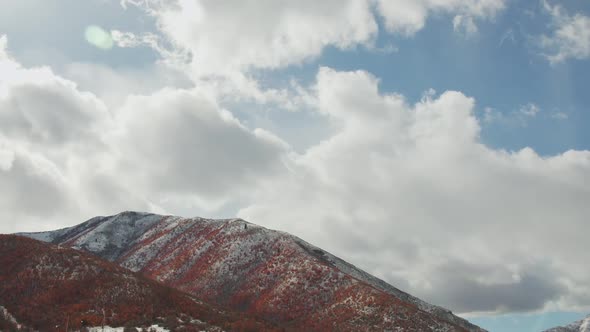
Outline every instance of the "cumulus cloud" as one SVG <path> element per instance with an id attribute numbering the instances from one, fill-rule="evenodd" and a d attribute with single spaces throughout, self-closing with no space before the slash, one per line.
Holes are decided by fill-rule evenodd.
<path id="1" fill-rule="evenodd" d="M 75 83 L 64 79 L 54 74 L 49 68 L 45 67 L 28 69 L 24 68 L 10 57 L 5 50 L 7 38 L 3 36 L 0 40 L 0 93 L 0 128 L 2 135 L 11 138 L 22 138 L 28 141 L 46 144 L 61 144 L 76 141 L 80 142 L 91 136 L 95 136 L 97 128 L 108 115 L 105 105 L 92 94 L 78 91 Z"/>
<path id="2" fill-rule="evenodd" d="M 0 210 L 0 217 L 3 221 L 1 226 L 3 232 L 18 230 L 23 224 L 62 215 L 66 211 L 70 209 L 70 204 L 73 197 L 68 197 L 68 181 L 52 162 L 38 155 L 32 154 L 26 151 L 16 151 L 10 149 L 9 163 L 5 163 L 0 170 Z"/>
<path id="3" fill-rule="evenodd" d="M 151 34 L 140 35 L 121 31 L 111 31 L 116 43 L 122 47 L 150 46 L 162 56 L 164 63 L 187 70 L 199 86 L 212 85 L 217 93 L 226 97 L 235 98 L 246 97 L 255 101 L 294 110 L 293 105 L 306 98 L 300 90 L 292 87 L 276 88 L 261 87 L 254 74 L 260 70 L 276 69 L 300 64 L 318 57 L 326 47 L 333 47 L 343 50 L 361 46 L 370 51 L 389 52 L 398 50 L 391 47 L 379 48 L 375 46 L 378 32 L 377 16 L 383 17 L 388 31 L 411 35 L 424 27 L 428 14 L 441 13 L 453 15 L 453 29 L 468 36 L 477 32 L 476 20 L 491 19 L 505 7 L 504 0 L 438 0 L 410 1 L 404 0 L 386 1 L 360 0 L 296 1 L 242 1 L 234 4 L 208 0 L 144 1 L 125 1 L 121 4 L 126 8 L 130 5 L 138 6 L 155 18 L 162 37 Z"/>
<path id="4" fill-rule="evenodd" d="M 371 12 L 369 2 L 364 0 L 296 1 L 242 1 L 235 3 L 228 3 L 216 1 L 192 1 L 180 0 L 173 3 L 164 3 L 157 1 L 147 1 L 140 4 L 158 18 L 159 28 L 179 48 L 189 50 L 193 57 L 193 68 L 197 73 L 218 75 L 229 70 L 241 70 L 251 68 L 276 68 L 298 63 L 319 55 L 324 47 L 331 45 L 341 48 L 347 48 L 369 41 L 377 31 L 377 25 Z"/>
<path id="5" fill-rule="evenodd" d="M 559 63 L 571 59 L 585 59 L 590 57 L 590 17 L 577 13 L 573 15 L 568 14 L 561 5 L 551 5 L 547 0 L 543 1 L 544 9 L 550 14 L 552 21 L 552 34 L 541 36 L 539 40 L 545 56 L 552 64 Z"/>
<path id="6" fill-rule="evenodd" d="M 399 33 L 410 36 L 423 29 L 426 23 L 428 16 L 433 13 L 441 13 L 453 15 L 453 26 L 455 30 L 471 34 L 475 33 L 477 30 L 474 19 L 489 19 L 494 17 L 498 13 L 505 8 L 505 0 L 377 0 L 378 8 L 380 14 L 385 20 L 386 27 L 390 32 Z"/>
<path id="7" fill-rule="evenodd" d="M 194 83 L 182 72 L 163 64 L 156 64 L 148 66 L 136 68 L 114 68 L 102 64 L 74 62 L 67 65 L 61 74 L 66 79 L 76 82 L 79 89 L 85 91 L 89 91 L 93 93 L 111 109 L 120 107 L 130 95 L 149 95 L 158 91 L 166 87 L 171 88 L 185 89 L 193 87 Z"/>
<path id="8" fill-rule="evenodd" d="M 7 147 L 0 146 L 0 170 L 5 171 L 7 171 L 11 169 L 15 158 L 14 153 L 14 151 L 7 149 Z"/>
<path id="9" fill-rule="evenodd" d="M 133 209 L 139 210 L 164 209 L 168 206 L 209 206 L 217 199 L 222 207 L 228 197 L 238 197 L 261 176 L 283 171 L 282 158 L 289 153 L 288 145 L 271 133 L 260 129 L 249 130 L 228 111 L 220 107 L 208 90 L 172 88 L 159 89 L 152 86 L 141 88 L 151 91 L 145 94 L 129 96 L 109 107 L 95 94 L 83 91 L 73 82 L 57 75 L 47 67 L 24 68 L 5 52 L 6 37 L 1 37 L 0 54 L 0 133 L 0 198 L 2 202 L 0 231 L 51 229 L 77 223 L 89 217 Z M 92 67 L 96 73 L 105 69 Z"/>
<path id="10" fill-rule="evenodd" d="M 549 301 L 555 301 L 569 291 L 559 281 L 559 272 L 542 267 L 530 266 L 523 264 L 521 273 L 515 273 L 492 282 L 480 280 L 482 275 L 488 277 L 499 273 L 496 266 L 482 265 L 475 263 L 466 264 L 461 262 L 450 262 L 443 264 L 434 270 L 437 276 L 432 282 L 428 291 L 423 293 L 437 303 L 444 303 L 459 312 L 508 312 L 521 311 L 521 312 L 542 310 Z M 576 292 L 570 292 L 575 296 Z"/>
<path id="11" fill-rule="evenodd" d="M 126 199 L 118 202 L 106 196 L 102 199 L 103 205 L 90 199 L 97 187 L 87 185 L 88 180 L 103 170 L 108 150 L 101 135 L 112 127 L 111 116 L 105 104 L 93 94 L 80 91 L 74 83 L 55 74 L 48 67 L 24 68 L 5 51 L 7 37 L 1 37 L 4 47 L 0 47 L 0 102 L 0 158 L 2 166 L 0 170 L 2 208 L 0 214 L 3 222 L 0 226 L 1 232 L 29 229 L 48 229 L 62 227 L 68 223 L 87 217 L 106 207 L 119 210 L 132 200 Z M 115 181 L 111 176 L 103 181 L 104 185 Z"/>
<path id="12" fill-rule="evenodd" d="M 117 122 L 121 127 L 121 131 L 114 136 L 113 140 L 122 156 L 122 163 L 127 170 L 129 178 L 140 177 L 140 182 L 147 184 L 147 192 L 194 194 L 206 197 L 219 197 L 233 190 L 252 184 L 256 177 L 271 174 L 282 169 L 281 157 L 286 148 L 286 144 L 271 134 L 260 129 L 253 131 L 248 130 L 228 111 L 221 109 L 212 98 L 197 90 L 169 90 L 165 89 L 152 95 L 131 97 L 117 114 Z M 142 167 L 142 172 L 137 172 L 138 167 Z"/>
<path id="13" fill-rule="evenodd" d="M 429 15 L 437 12 L 453 15 L 453 26 L 455 30 L 470 34 L 477 32 L 476 19 L 490 19 L 505 8 L 505 0 L 378 0 L 312 1 L 243 1 L 229 4 L 206 0 L 182 0 L 163 2 L 158 0 L 136 1 L 123 0 L 122 4 L 126 9 L 128 5 L 138 6 L 157 19 L 159 29 L 166 38 L 162 39 L 152 34 L 141 36 L 114 30 L 115 41 L 122 47 L 150 45 L 165 56 L 184 54 L 183 58 L 191 63 L 196 76 L 218 75 L 235 71 L 247 71 L 253 69 L 278 68 L 300 63 L 320 55 L 323 49 L 328 46 L 346 49 L 360 45 L 372 48 L 378 30 L 377 19 L 372 12 L 376 11 L 384 19 L 387 30 L 391 32 L 412 35 L 423 28 Z M 176 51 L 163 47 L 164 41 L 175 47 Z"/>
<path id="14" fill-rule="evenodd" d="M 0 128 L 7 137 L 22 138 L 32 142 L 61 145 L 67 143 L 80 143 L 91 136 L 95 136 L 97 131 L 107 114 L 107 110 L 103 103 L 90 94 L 78 92 L 72 82 L 64 80 L 54 75 L 46 68 L 23 72 L 22 82 L 20 78 L 12 77 L 9 82 L 0 78 L 0 90 L 4 90 L 4 97 L 0 101 Z"/>
<path id="15" fill-rule="evenodd" d="M 573 285 L 586 289 L 590 276 L 584 267 L 586 235 L 590 229 L 585 220 L 590 210 L 587 204 L 590 194 L 584 184 L 590 177 L 590 151 L 571 151 L 552 157 L 541 157 L 529 148 L 513 152 L 490 149 L 479 141 L 480 126 L 473 112 L 475 101 L 459 92 L 447 91 L 436 97 L 431 92 L 415 105 L 408 105 L 402 95 L 380 93 L 377 79 L 366 72 L 338 72 L 324 67 L 318 74 L 316 89 L 319 110 L 339 129 L 333 136 L 291 159 L 289 168 L 293 171 L 276 177 L 257 191 L 257 198 L 250 206 L 240 211 L 240 216 L 265 225 L 290 231 L 324 247 L 408 291 L 460 312 L 534 310 L 553 303 L 563 304 L 575 294 Z M 462 281 L 477 298 L 459 290 Z M 281 195 L 276 195 L 276 187 L 281 187 Z M 523 296 L 534 290 L 535 295 Z M 454 289 L 446 293 L 445 286 Z"/>
<path id="16" fill-rule="evenodd" d="M 262 87 L 255 77 L 261 70 L 271 70 L 300 64 L 320 56 L 325 47 L 333 47 L 344 50 L 362 46 L 373 50 L 378 28 L 371 1 L 367 0 L 287 1 L 242 1 L 229 3 L 211 0 L 141 1 L 131 1 L 123 0 L 124 9 L 131 5 L 140 7 L 155 19 L 161 35 L 146 34 L 142 35 L 118 31 L 113 31 L 115 42 L 122 47 L 150 46 L 160 54 L 164 63 L 183 70 L 201 87 L 209 86 L 220 96 L 240 101 L 244 99 L 292 110 L 302 106 L 306 97 L 297 86 L 278 87 Z"/>

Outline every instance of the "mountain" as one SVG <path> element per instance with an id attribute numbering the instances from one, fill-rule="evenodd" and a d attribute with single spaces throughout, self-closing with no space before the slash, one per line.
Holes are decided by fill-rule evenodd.
<path id="1" fill-rule="evenodd" d="M 50 232 L 22 234 L 29 237 L 87 251 L 203 300 L 224 307 L 254 315 L 289 328 L 312 330 L 333 330 L 346 331 L 373 330 L 377 331 L 402 329 L 406 331 L 485 331 L 441 307 L 431 305 L 399 290 L 325 251 L 287 233 L 267 229 L 239 219 L 214 220 L 199 218 L 186 218 L 134 212 L 125 212 L 114 216 L 93 218 L 78 226 Z"/>
<path id="2" fill-rule="evenodd" d="M 585 318 L 581 320 L 575 322 L 566 326 L 552 328 L 544 332 L 590 332 L 590 315 Z"/>
<path id="3" fill-rule="evenodd" d="M 64 331 L 66 323 L 70 329 L 77 329 L 83 326 L 100 326 L 103 322 L 107 325 L 136 327 L 158 325 L 180 331 L 207 331 L 240 330 L 249 327 L 253 330 L 276 330 L 273 326 L 259 319 L 253 319 L 238 313 L 227 312 L 198 300 L 193 297 L 95 256 L 81 251 L 49 244 L 20 236 L 8 235 L 0 235 L 0 330 L 9 331 L 18 329 L 42 331 Z"/>

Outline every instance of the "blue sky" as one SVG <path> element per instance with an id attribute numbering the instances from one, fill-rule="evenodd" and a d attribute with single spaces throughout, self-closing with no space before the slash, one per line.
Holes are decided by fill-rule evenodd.
<path id="1" fill-rule="evenodd" d="M 214 217 L 239 216 L 268 227 L 289 231 L 331 251 L 400 288 L 467 316 L 490 331 L 538 331 L 583 317 L 590 310 L 590 273 L 582 234 L 589 230 L 587 221 L 590 175 L 589 93 L 590 61 L 590 4 L 585 1 L 448 0 L 423 2 L 364 0 L 288 3 L 243 3 L 238 6 L 205 1 L 143 2 L 106 0 L 45 2 L 25 0 L 0 5 L 0 36 L 5 36 L 6 50 L 0 49 L 5 68 L 17 68 L 0 81 L 0 179 L 7 183 L 0 192 L 6 203 L 0 218 L 22 222 L 0 224 L 0 232 L 50 229 L 76 224 L 94 215 L 133 209 L 175 214 Z M 84 39 L 84 30 L 95 24 L 115 39 L 113 48 L 101 49 Z M 46 196 L 55 197 L 51 204 L 43 202 Z"/>

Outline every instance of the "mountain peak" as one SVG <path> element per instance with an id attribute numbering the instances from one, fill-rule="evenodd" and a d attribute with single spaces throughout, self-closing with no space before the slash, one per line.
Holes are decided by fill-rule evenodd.
<path id="1" fill-rule="evenodd" d="M 369 322 L 377 330 L 393 329 L 402 326 L 418 331 L 484 331 L 478 327 L 440 307 L 429 304 L 398 289 L 350 264 L 326 251 L 290 234 L 265 228 L 241 219 L 221 219 L 187 218 L 128 211 L 111 216 L 93 218 L 77 226 L 53 232 L 23 235 L 87 251 L 170 286 L 220 306 L 250 313 L 278 324 L 311 330 L 337 329 L 342 330 L 357 330 L 365 328 Z"/>

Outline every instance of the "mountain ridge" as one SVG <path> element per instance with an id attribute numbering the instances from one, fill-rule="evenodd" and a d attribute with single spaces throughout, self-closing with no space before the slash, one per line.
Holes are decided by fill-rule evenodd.
<path id="1" fill-rule="evenodd" d="M 272 230 L 238 219 L 222 219 L 186 218 L 127 211 L 116 215 L 93 218 L 79 225 L 50 232 L 20 233 L 26 236 L 91 252 L 125 267 L 188 293 L 197 294 L 205 300 L 234 309 L 256 314 L 263 318 L 290 325 L 305 324 L 314 328 L 313 321 L 329 322 L 351 330 L 365 322 L 354 322 L 355 317 L 362 317 L 381 327 L 409 324 L 408 317 L 424 323 L 422 327 L 437 331 L 485 331 L 439 306 L 431 305 L 361 270 L 339 258 L 288 233 Z M 335 316 L 348 317 L 345 324 L 336 321 Z M 351 296 L 362 296 L 350 303 Z M 265 286 L 253 290 L 252 284 Z M 312 308 L 324 308 L 317 314 Z M 290 303 L 283 303 L 288 295 Z"/>

